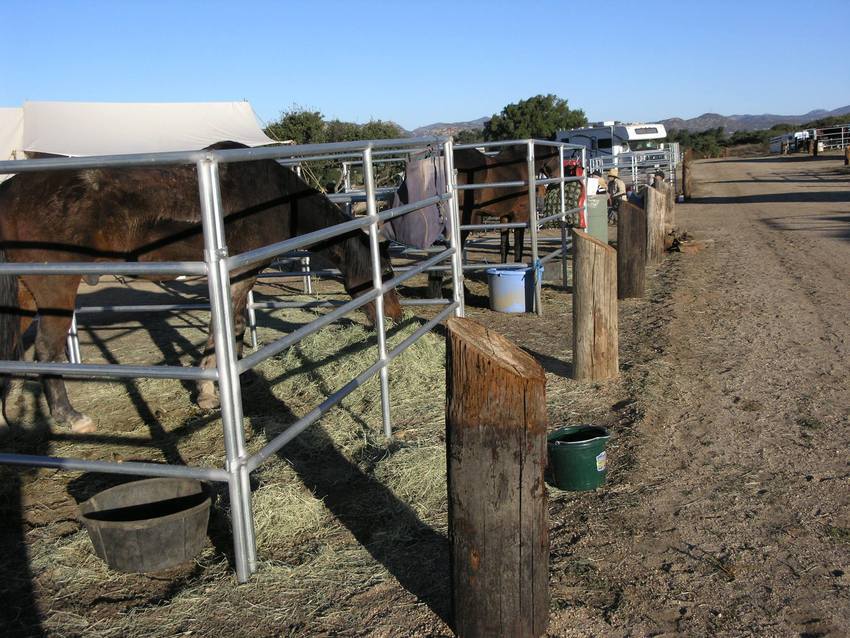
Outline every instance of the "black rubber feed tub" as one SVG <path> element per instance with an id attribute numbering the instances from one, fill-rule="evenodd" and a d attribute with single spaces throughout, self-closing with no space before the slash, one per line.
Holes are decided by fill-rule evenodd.
<path id="1" fill-rule="evenodd" d="M 96 554 L 113 569 L 126 572 L 153 572 L 168 569 L 190 560 L 200 551 L 205 542 L 211 503 L 208 487 L 198 481 L 187 479 L 155 478 L 127 483 L 102 491 L 79 505 L 82 520 L 91 538 Z"/>

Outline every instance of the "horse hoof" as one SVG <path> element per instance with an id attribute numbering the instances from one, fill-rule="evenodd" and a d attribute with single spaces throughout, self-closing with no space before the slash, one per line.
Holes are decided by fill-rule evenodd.
<path id="1" fill-rule="evenodd" d="M 81 415 L 71 421 L 71 430 L 73 433 L 82 434 L 92 433 L 96 431 L 96 426 L 93 419 L 85 415 Z"/>
<path id="2" fill-rule="evenodd" d="M 207 410 L 214 410 L 220 407 L 220 403 L 219 398 L 215 395 L 199 395 L 197 401 L 198 406 L 202 409 Z"/>

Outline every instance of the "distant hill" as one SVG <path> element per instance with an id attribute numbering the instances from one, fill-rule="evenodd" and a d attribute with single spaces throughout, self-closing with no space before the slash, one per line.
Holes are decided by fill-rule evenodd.
<path id="1" fill-rule="evenodd" d="M 759 130 L 768 129 L 777 124 L 784 123 L 801 125 L 820 118 L 845 115 L 850 115 L 850 105 L 829 111 L 821 109 L 811 111 L 802 115 L 777 115 L 773 114 L 751 115 L 737 115 L 725 116 L 714 113 L 707 113 L 691 119 L 673 118 L 659 120 L 668 129 L 684 129 L 694 132 L 698 132 L 713 128 L 723 127 L 728 134 L 737 131 Z"/>
<path id="2" fill-rule="evenodd" d="M 831 110 L 817 109 L 802 115 L 777 115 L 773 114 L 751 115 L 734 115 L 726 116 L 714 113 L 706 113 L 697 117 L 688 119 L 674 118 L 659 120 L 668 129 L 684 129 L 694 132 L 698 132 L 713 128 L 722 127 L 728 132 L 769 129 L 776 124 L 785 123 L 801 125 L 820 118 L 847 115 L 850 121 L 850 105 Z M 409 133 L 415 136 L 440 135 L 452 135 L 465 129 L 482 130 L 490 115 L 469 121 L 448 123 L 441 122 L 419 127 Z"/>
<path id="3" fill-rule="evenodd" d="M 484 128 L 484 124 L 490 119 L 490 115 L 473 120 L 464 122 L 446 123 L 442 122 L 431 124 L 414 129 L 411 133 L 414 136 L 443 135 L 448 136 L 453 135 L 462 130 L 480 130 Z"/>

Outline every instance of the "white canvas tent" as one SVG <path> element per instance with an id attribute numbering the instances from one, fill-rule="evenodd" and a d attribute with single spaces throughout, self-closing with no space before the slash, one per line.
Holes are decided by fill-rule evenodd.
<path id="1" fill-rule="evenodd" d="M 0 109 L 0 151 L 2 159 L 21 158 L 35 154 L 82 156 L 197 150 L 219 141 L 237 141 L 252 147 L 278 143 L 265 135 L 250 104 L 242 102 L 183 103 L 91 103 L 69 102 L 25 102 L 22 109 Z M 14 129 L 15 111 L 18 115 L 18 128 Z"/>
<path id="2" fill-rule="evenodd" d="M 23 108 L 0 108 L 0 161 L 18 159 L 17 154 L 22 149 L 23 127 Z M 0 175 L 0 181 L 4 176 Z"/>

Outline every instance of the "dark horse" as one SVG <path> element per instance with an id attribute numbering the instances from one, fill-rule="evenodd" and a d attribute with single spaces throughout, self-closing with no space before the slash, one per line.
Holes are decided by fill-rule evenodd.
<path id="1" fill-rule="evenodd" d="M 145 261 L 171 261 L 200 260 L 204 252 L 197 172 L 194 165 L 156 168 L 70 170 L 20 174 L 0 184 L 0 261 L 18 262 Z M 291 171 L 272 160 L 220 164 L 220 184 L 228 249 L 232 255 L 350 220 L 343 211 Z M 65 344 L 81 276 L 69 275 L 0 275 L 0 360 L 20 358 L 20 336 L 38 313 L 35 355 L 39 362 L 61 361 L 65 356 Z M 341 269 L 347 292 L 354 297 L 372 288 L 372 277 L 368 236 L 357 230 L 311 247 L 314 252 Z M 69 424 L 73 432 L 94 432 L 94 421 L 71 407 L 62 377 L 45 376 L 42 380 L 51 415 L 57 423 Z M 231 291 L 238 348 L 241 353 L 247 295 L 266 262 L 231 273 Z M 218 404 L 212 380 L 198 383 L 198 405 L 211 409 Z M 395 320 L 402 316 L 398 296 L 393 290 L 384 296 L 386 313 Z M 200 366 L 215 366 L 214 341 L 211 333 Z M 208 148 L 212 150 L 243 147 L 227 141 Z M 375 318 L 374 302 L 364 307 L 372 323 Z M 381 262 L 386 273 L 392 275 L 385 249 Z"/>
<path id="2" fill-rule="evenodd" d="M 528 181 L 527 144 L 506 146 L 497 155 L 488 155 L 475 148 L 455 149 L 453 156 L 458 185 Z M 531 211 L 527 186 L 510 187 L 487 187 L 479 189 L 459 191 L 458 197 L 461 224 L 466 225 L 483 223 L 485 217 L 497 218 L 500 223 L 528 223 Z M 535 176 L 559 177 L 559 149 L 553 146 L 536 144 L 534 148 Z M 514 233 L 514 258 L 516 262 L 522 262 L 525 228 L 515 228 Z M 441 279 L 439 275 L 429 274 L 429 297 L 440 297 Z M 509 228 L 501 231 L 501 263 L 507 263 L 509 248 Z M 539 185 L 536 193 L 538 200 L 545 196 L 546 185 Z M 465 229 L 461 234 L 461 246 L 464 246 L 470 231 Z"/>

